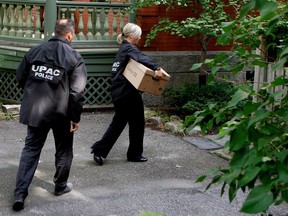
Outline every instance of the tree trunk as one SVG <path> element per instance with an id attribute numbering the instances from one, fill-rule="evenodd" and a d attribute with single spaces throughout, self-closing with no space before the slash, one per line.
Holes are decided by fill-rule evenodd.
<path id="1" fill-rule="evenodd" d="M 200 66 L 199 77 L 199 87 L 206 85 L 207 77 L 208 73 L 207 72 L 207 65 L 204 64 L 205 61 L 207 57 L 207 50 L 208 44 L 211 38 L 211 36 L 205 35 L 201 35 L 199 42 L 201 46 L 201 52 L 200 63 L 203 63 L 201 67 Z"/>

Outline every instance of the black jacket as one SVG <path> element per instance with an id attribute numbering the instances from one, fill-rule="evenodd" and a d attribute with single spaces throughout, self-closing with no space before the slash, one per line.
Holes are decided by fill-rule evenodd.
<path id="1" fill-rule="evenodd" d="M 128 41 L 124 40 L 121 45 L 116 55 L 116 58 L 114 62 L 112 67 L 111 80 L 111 90 L 112 100 L 115 101 L 124 96 L 130 93 L 138 93 L 138 90 L 124 77 L 123 73 L 130 59 L 131 58 L 140 63 L 153 70 L 156 70 L 158 67 L 157 63 L 156 63 L 148 56 L 140 51 L 136 46 L 129 43 Z"/>
<path id="2" fill-rule="evenodd" d="M 80 54 L 72 48 L 67 40 L 63 37 L 55 36 L 45 43 L 31 48 L 24 57 L 17 70 L 17 81 L 24 91 L 20 112 L 20 123 L 36 127 L 45 126 L 49 126 L 58 122 L 65 118 L 77 123 L 80 121 L 80 116 L 82 111 L 83 99 L 83 94 L 87 79 L 87 73 L 84 61 Z"/>

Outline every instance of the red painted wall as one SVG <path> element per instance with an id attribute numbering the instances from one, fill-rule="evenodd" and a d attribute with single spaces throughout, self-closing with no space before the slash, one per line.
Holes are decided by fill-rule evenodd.
<path id="1" fill-rule="evenodd" d="M 177 19 L 178 21 L 185 19 L 189 16 L 197 16 L 197 14 L 192 14 L 191 8 L 179 8 L 171 10 L 166 11 L 166 8 L 163 6 L 154 6 L 152 7 L 140 9 L 137 13 L 136 19 L 136 23 L 141 27 L 143 32 L 141 41 L 139 45 L 141 50 L 150 51 L 200 51 L 201 49 L 200 45 L 196 42 L 196 37 L 190 38 L 182 38 L 178 36 L 167 34 L 169 33 L 162 33 L 157 36 L 148 47 L 144 47 L 146 36 L 149 32 L 152 27 L 157 23 L 160 17 L 168 17 L 173 20 Z M 208 51 L 230 50 L 229 46 L 224 47 L 216 44 L 214 38 L 209 42 Z"/>

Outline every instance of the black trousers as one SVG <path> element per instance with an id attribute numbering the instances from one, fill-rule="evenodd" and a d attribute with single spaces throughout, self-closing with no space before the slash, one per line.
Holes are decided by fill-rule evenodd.
<path id="1" fill-rule="evenodd" d="M 129 128 L 129 146 L 127 152 L 127 158 L 136 158 L 142 155 L 143 151 L 143 142 L 145 125 L 144 108 L 142 97 L 140 93 L 134 93 L 123 97 L 114 102 L 115 114 L 111 123 L 100 141 L 95 142 L 91 147 L 96 155 L 106 158 L 115 143 L 127 124 L 128 122 Z"/>
<path id="2" fill-rule="evenodd" d="M 21 198 L 25 199 L 28 194 L 28 188 L 32 180 L 38 165 L 39 160 L 42 149 L 47 138 L 48 133 L 52 128 L 55 143 L 55 147 L 56 151 L 55 156 L 55 161 L 56 171 L 54 177 L 55 188 L 62 188 L 66 187 L 67 181 L 69 175 L 73 157 L 73 133 L 70 132 L 70 121 L 66 120 L 51 127 L 35 127 L 27 126 L 27 136 L 25 140 L 25 145 L 22 151 L 16 179 L 16 187 L 14 193 L 15 198 Z"/>

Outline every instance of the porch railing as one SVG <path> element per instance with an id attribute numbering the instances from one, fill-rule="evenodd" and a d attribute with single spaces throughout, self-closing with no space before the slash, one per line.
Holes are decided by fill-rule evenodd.
<path id="1" fill-rule="evenodd" d="M 53 34 L 55 22 L 57 18 L 70 18 L 76 21 L 76 32 L 74 42 L 76 45 L 85 44 L 104 44 L 106 45 L 115 44 L 116 37 L 121 31 L 127 21 L 133 22 L 136 18 L 126 13 L 125 9 L 133 4 L 133 2 L 122 2 L 117 0 L 114 2 L 84 2 L 72 1 L 42 0 L 24 0 L 20 1 L 6 0 L 1 0 L 0 21 L 0 40 L 5 40 L 30 43 L 38 43 L 49 39 Z"/>

